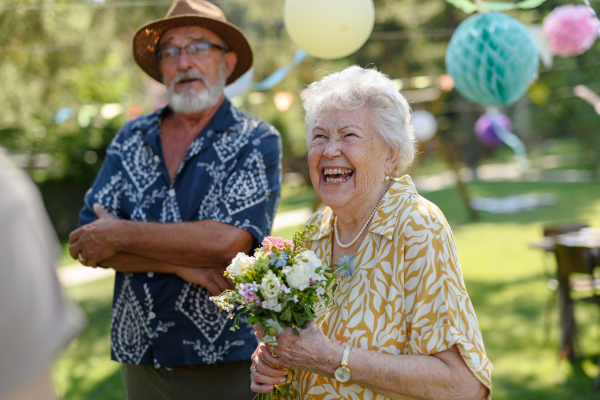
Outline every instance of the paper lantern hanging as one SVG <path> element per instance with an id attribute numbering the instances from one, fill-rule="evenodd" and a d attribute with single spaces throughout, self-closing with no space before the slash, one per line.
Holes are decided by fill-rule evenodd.
<path id="1" fill-rule="evenodd" d="M 554 54 L 564 58 L 579 55 L 583 53 L 590 48 L 598 36 L 598 31 L 600 28 L 600 23 L 590 12 L 584 5 L 565 5 L 556 8 L 544 19 L 543 26 L 544 33 L 547 37 L 551 45 Z"/>
<path id="2" fill-rule="evenodd" d="M 514 151 L 517 164 L 522 171 L 527 170 L 529 166 L 529 162 L 527 156 L 526 148 L 522 140 L 515 134 L 512 131 L 510 122 L 506 116 L 500 113 L 498 109 L 494 107 L 489 107 L 486 112 L 477 122 L 475 128 L 477 132 L 478 128 L 477 124 L 481 123 L 480 129 L 484 130 L 489 127 L 500 141 L 510 147 Z"/>
<path id="3" fill-rule="evenodd" d="M 353 53 L 361 47 L 369 37 L 374 25 L 374 8 L 372 0 L 286 0 L 284 6 L 284 23 L 289 36 L 296 45 L 305 50 L 312 56 L 323 59 L 334 59 L 344 57 Z"/>
<path id="4" fill-rule="evenodd" d="M 418 141 L 423 142 L 427 141 L 433 138 L 437 132 L 438 125 L 435 116 L 429 112 L 424 110 L 416 110 L 413 114 L 412 120 L 412 124 L 414 129 L 414 134 Z"/>
<path id="5" fill-rule="evenodd" d="M 498 147 L 504 144 L 503 140 L 499 136 L 496 129 L 499 127 L 507 131 L 512 131 L 512 125 L 509 119 L 506 115 L 497 112 L 495 122 L 494 124 L 488 114 L 483 114 L 476 122 L 474 129 L 477 136 L 485 146 L 493 148 Z"/>
<path id="6" fill-rule="evenodd" d="M 523 96 L 537 75 L 539 60 L 535 41 L 526 27 L 513 18 L 501 13 L 487 13 L 471 16 L 459 25 L 449 42 L 445 62 L 447 71 L 454 80 L 456 89 L 467 99 L 484 106 L 499 106 L 511 104 Z"/>

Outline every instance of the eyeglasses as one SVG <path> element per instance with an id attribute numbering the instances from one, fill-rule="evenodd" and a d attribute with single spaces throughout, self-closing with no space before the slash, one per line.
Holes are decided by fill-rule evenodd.
<path id="1" fill-rule="evenodd" d="M 180 58 L 181 50 L 185 50 L 186 54 L 192 58 L 200 60 L 204 59 L 208 56 L 211 47 L 227 52 L 230 51 L 224 47 L 208 42 L 199 42 L 195 43 L 192 43 L 186 46 L 182 47 L 171 46 L 158 49 L 156 53 L 159 61 L 167 63 L 175 62 Z"/>

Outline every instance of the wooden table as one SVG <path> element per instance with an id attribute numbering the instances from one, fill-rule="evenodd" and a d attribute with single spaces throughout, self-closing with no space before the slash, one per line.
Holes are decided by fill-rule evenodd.
<path id="1" fill-rule="evenodd" d="M 561 332 L 561 357 L 575 358 L 576 324 L 574 319 L 573 302 L 570 292 L 572 288 L 576 289 L 600 287 L 600 282 L 596 280 L 581 282 L 573 282 L 570 278 L 571 272 L 579 272 L 584 273 L 588 271 L 580 264 L 592 265 L 591 269 L 593 270 L 593 265 L 600 266 L 600 228 L 584 228 L 576 232 L 540 238 L 530 243 L 530 248 L 539 248 L 555 254 L 557 265 L 557 276 L 559 299 L 558 303 L 559 307 Z M 567 249 L 561 248 L 560 255 L 557 251 L 557 245 L 567 246 Z M 573 257 L 572 261 L 567 257 Z M 569 249 L 573 251 L 564 251 Z"/>

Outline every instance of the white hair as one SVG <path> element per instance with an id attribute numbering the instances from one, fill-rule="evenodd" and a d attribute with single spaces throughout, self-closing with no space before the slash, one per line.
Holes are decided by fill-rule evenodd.
<path id="1" fill-rule="evenodd" d="M 217 103 L 223 94 L 227 78 L 225 68 L 224 60 L 222 60 L 219 69 L 219 75 L 217 80 L 214 85 L 210 84 L 204 75 L 190 71 L 186 71 L 179 74 L 175 77 L 167 88 L 166 93 L 166 99 L 167 103 L 173 111 L 188 115 L 197 113 L 213 106 Z M 185 90 L 180 93 L 176 93 L 174 89 L 176 83 L 186 78 L 201 79 L 205 86 L 205 90 L 198 93 L 188 93 L 188 90 Z"/>
<path id="2" fill-rule="evenodd" d="M 304 102 L 304 107 L 306 111 L 305 122 L 307 137 L 307 147 L 311 148 L 312 132 L 317 119 L 332 108 L 342 110 L 355 110 L 365 105 L 370 109 L 370 125 L 392 149 L 399 150 L 399 156 L 392 174 L 396 176 L 404 172 L 413 161 L 415 156 L 415 141 L 414 130 L 411 124 L 411 109 L 407 101 L 398 91 L 395 84 L 385 75 L 375 69 L 367 69 L 355 65 L 333 73 L 308 86 L 308 96 Z"/>

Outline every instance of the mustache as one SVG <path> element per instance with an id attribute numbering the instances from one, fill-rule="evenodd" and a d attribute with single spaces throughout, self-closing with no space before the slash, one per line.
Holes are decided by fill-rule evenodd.
<path id="1" fill-rule="evenodd" d="M 194 79 L 198 79 L 202 81 L 206 87 L 207 87 L 211 86 L 208 84 L 207 78 L 202 74 L 196 72 L 190 71 L 186 71 L 178 74 L 174 79 L 171 84 L 171 88 L 174 88 L 174 85 L 180 82 L 185 79 L 191 78 Z"/>

